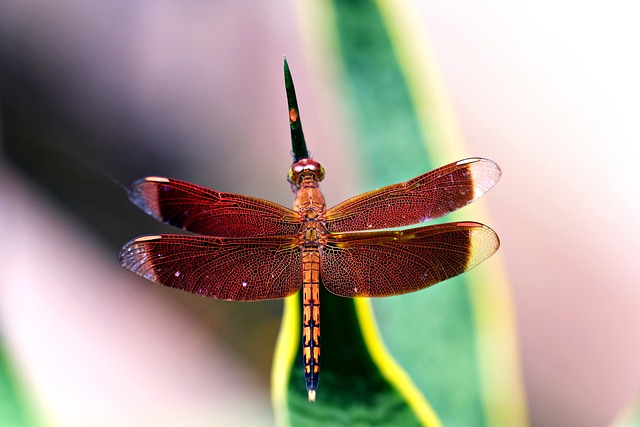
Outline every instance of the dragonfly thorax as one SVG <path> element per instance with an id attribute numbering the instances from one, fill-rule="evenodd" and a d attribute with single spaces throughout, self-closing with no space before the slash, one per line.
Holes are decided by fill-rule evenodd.
<path id="1" fill-rule="evenodd" d="M 299 213 L 303 220 L 323 220 L 323 215 L 326 209 L 326 202 L 319 188 L 312 181 L 312 185 L 305 185 L 303 180 L 303 185 L 297 191 L 293 206 L 295 211 Z"/>

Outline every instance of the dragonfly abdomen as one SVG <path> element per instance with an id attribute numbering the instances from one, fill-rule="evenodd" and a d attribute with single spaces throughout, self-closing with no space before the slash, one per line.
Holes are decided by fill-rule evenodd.
<path id="1" fill-rule="evenodd" d="M 303 249 L 302 257 L 303 266 L 302 308 L 303 313 L 302 320 L 302 338 L 303 360 L 306 384 L 309 400 L 314 402 L 318 383 L 320 367 L 320 317 L 319 284 L 320 252 L 318 247 L 308 247 Z"/>

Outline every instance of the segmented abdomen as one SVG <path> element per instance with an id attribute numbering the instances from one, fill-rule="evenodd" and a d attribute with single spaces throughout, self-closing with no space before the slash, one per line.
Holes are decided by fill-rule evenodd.
<path id="1" fill-rule="evenodd" d="M 303 325 L 302 334 L 302 340 L 303 358 L 305 377 L 308 393 L 309 401 L 315 400 L 315 396 L 318 383 L 320 364 L 320 325 L 319 276 L 320 258 L 319 249 L 311 247 L 303 249 L 302 257 L 303 261 L 302 313 L 303 311 L 302 321 Z"/>

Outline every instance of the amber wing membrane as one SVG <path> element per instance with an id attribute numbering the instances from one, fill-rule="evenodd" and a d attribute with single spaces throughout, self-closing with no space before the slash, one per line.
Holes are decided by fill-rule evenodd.
<path id="1" fill-rule="evenodd" d="M 219 237 L 245 237 L 291 235 L 296 234 L 300 225 L 297 214 L 292 210 L 272 202 L 248 196 L 219 192 L 187 182 L 163 177 L 146 177 L 132 184 L 129 197 L 132 202 L 154 218 L 172 225 L 200 234 Z"/>
<path id="2" fill-rule="evenodd" d="M 472 221 L 420 227 L 398 231 L 380 231 L 331 234 L 323 251 L 324 255 L 321 259 L 321 277 L 326 288 L 334 294 L 344 297 L 382 297 L 402 294 L 419 290 L 460 274 L 472 268 L 492 255 L 499 248 L 499 239 L 495 232 L 487 226 Z"/>
<path id="3" fill-rule="evenodd" d="M 470 158 L 446 165 L 405 182 L 392 185 L 368 192 L 349 199 L 329 209 L 326 214 L 327 229 L 331 232 L 343 232 L 402 227 L 438 218 L 471 203 L 486 192 L 499 180 L 501 173 L 498 165 L 488 159 Z"/>
<path id="4" fill-rule="evenodd" d="M 206 297 L 238 301 L 251 301 L 283 298 L 293 294 L 300 289 L 302 282 L 302 264 L 300 260 L 300 250 L 296 243 L 295 237 L 229 238 L 218 238 L 202 236 L 162 235 L 137 237 L 126 244 L 120 252 L 120 261 L 123 266 L 135 273 L 155 282 Z"/>

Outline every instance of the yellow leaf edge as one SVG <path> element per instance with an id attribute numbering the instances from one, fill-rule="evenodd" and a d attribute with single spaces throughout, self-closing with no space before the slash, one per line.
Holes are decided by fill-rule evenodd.
<path id="1" fill-rule="evenodd" d="M 438 427 L 442 424 L 435 411 L 404 369 L 396 362 L 387 349 L 379 332 L 370 299 L 354 299 L 355 306 L 358 320 L 366 347 L 375 365 L 379 368 L 382 375 L 401 395 L 423 425 L 431 427 Z"/>
<path id="2" fill-rule="evenodd" d="M 476 332 L 481 337 L 481 331 L 489 329 L 501 339 L 477 339 L 480 377 L 487 425 L 528 425 L 528 413 L 522 375 L 513 304 L 502 256 L 498 255 L 492 258 L 492 268 L 476 271 L 469 279 L 473 282 L 469 288 Z M 435 60 L 435 55 L 429 41 L 415 1 L 392 2 L 385 0 L 374 0 L 379 7 L 383 21 L 387 27 L 401 69 L 405 77 L 416 111 L 427 150 L 437 163 L 447 163 L 464 151 L 464 146 L 442 76 Z M 475 205 L 466 210 L 466 214 L 483 213 L 483 207 Z M 478 285 L 484 282 L 491 282 L 491 294 L 482 291 Z M 426 144 L 427 141 L 439 141 L 439 144 Z"/>
<path id="3" fill-rule="evenodd" d="M 271 373 L 271 396 L 274 413 L 275 425 L 281 427 L 289 426 L 289 411 L 287 403 L 287 390 L 290 377 L 290 372 L 294 365 L 301 334 L 301 305 L 299 293 L 285 299 L 281 324 L 277 339 Z"/>
<path id="4" fill-rule="evenodd" d="M 356 314 L 366 347 L 374 363 L 391 386 L 395 388 L 404 399 L 423 425 L 431 427 L 440 427 L 442 424 L 436 413 L 420 391 L 411 380 L 408 374 L 400 367 L 387 350 L 379 333 L 372 307 L 368 299 L 354 299 Z M 272 402 L 276 426 L 284 427 L 290 425 L 287 401 L 287 392 L 291 369 L 294 365 L 299 343 L 300 327 L 300 302 L 298 294 L 285 299 L 283 317 L 274 355 L 271 378 Z"/>

